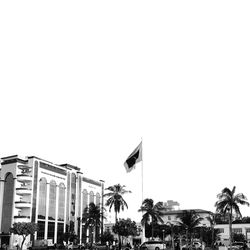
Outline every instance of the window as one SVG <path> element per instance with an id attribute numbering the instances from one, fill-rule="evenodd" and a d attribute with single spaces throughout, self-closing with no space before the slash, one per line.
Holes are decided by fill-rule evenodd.
<path id="1" fill-rule="evenodd" d="M 38 225 L 39 229 L 37 232 L 37 240 L 39 240 L 44 239 L 45 227 L 45 221 L 38 221 Z"/>
<path id="2" fill-rule="evenodd" d="M 51 181 L 50 184 L 49 202 L 49 209 L 48 216 L 48 220 L 55 220 L 56 204 L 56 185 L 55 181 Z"/>
<path id="3" fill-rule="evenodd" d="M 97 193 L 96 196 L 96 205 L 100 207 L 101 203 L 100 205 L 100 199 L 101 201 L 100 197 L 101 198 L 99 193 Z"/>
<path id="4" fill-rule="evenodd" d="M 171 216 L 168 216 L 168 220 L 171 220 Z"/>
<path id="5" fill-rule="evenodd" d="M 46 204 L 47 188 L 47 182 L 45 178 L 41 178 L 39 188 L 39 197 L 38 214 L 38 219 L 45 219 L 46 213 Z"/>
<path id="6" fill-rule="evenodd" d="M 54 239 L 55 225 L 55 223 L 53 222 L 48 222 L 48 239 Z"/>
<path id="7" fill-rule="evenodd" d="M 224 233 L 224 228 L 218 228 L 219 233 Z"/>
<path id="8" fill-rule="evenodd" d="M 71 220 L 74 221 L 75 211 L 76 207 L 75 209 L 76 197 L 76 176 L 73 172 L 71 175 L 71 213 L 70 211 Z"/>
<path id="9" fill-rule="evenodd" d="M 62 182 L 59 186 L 59 197 L 58 212 L 58 221 L 64 221 L 64 216 L 65 200 L 65 187 L 63 183 Z"/>
<path id="10" fill-rule="evenodd" d="M 84 189 L 83 192 L 82 208 L 82 213 L 84 213 L 86 208 L 87 208 L 88 200 L 88 194 L 86 189 Z"/>
<path id="11" fill-rule="evenodd" d="M 89 203 L 94 203 L 94 194 L 92 190 L 89 195 Z"/>
<path id="12" fill-rule="evenodd" d="M 242 228 L 233 228 L 232 231 L 234 233 L 242 233 Z"/>

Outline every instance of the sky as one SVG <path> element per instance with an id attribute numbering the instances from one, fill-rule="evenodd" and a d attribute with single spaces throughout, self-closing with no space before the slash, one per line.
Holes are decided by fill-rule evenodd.
<path id="1" fill-rule="evenodd" d="M 236 185 L 236 192 L 245 194 L 250 200 L 249 168 L 250 164 L 250 73 L 250 17 L 249 13 L 250 3 L 246 1 L 139 1 L 0 1 L 0 157 L 16 154 L 23 156 L 36 156 L 58 164 L 68 163 L 80 167 L 86 177 L 105 181 L 105 187 L 120 183 L 133 192 L 124 197 L 129 207 L 120 217 L 129 217 L 138 222 L 142 216 L 137 212 L 144 198 L 152 198 L 154 202 L 171 200 L 178 201 L 181 209 L 203 209 L 215 212 L 216 195 L 225 187 L 232 188 Z M 126 173 L 123 163 L 142 139 L 143 146 L 143 163 L 139 163 L 134 171 Z M 243 216 L 250 216 L 250 207 L 241 207 Z"/>

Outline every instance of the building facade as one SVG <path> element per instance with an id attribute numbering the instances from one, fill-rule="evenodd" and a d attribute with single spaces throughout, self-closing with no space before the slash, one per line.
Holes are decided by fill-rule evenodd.
<path id="1" fill-rule="evenodd" d="M 61 243 L 63 233 L 73 231 L 77 234 L 81 242 L 94 241 L 94 233 L 84 230 L 84 226 L 82 222 L 82 216 L 85 208 L 92 202 L 101 207 L 103 200 L 103 181 L 96 181 L 85 177 L 78 167 L 67 164 L 58 165 L 34 156 L 28 157 L 24 159 L 20 158 L 16 155 L 12 156 L 1 158 L 0 182 L 0 220 L 1 244 L 6 243 L 11 249 L 14 242 L 21 241 L 17 235 L 9 235 L 9 228 L 16 222 L 34 222 L 38 224 L 39 230 L 27 240 L 26 245 L 27 246 L 28 241 L 49 240 L 53 243 Z"/>
<path id="2" fill-rule="evenodd" d="M 235 234 L 243 234 L 245 238 L 249 243 L 250 239 L 250 223 L 240 223 L 234 224 L 233 222 L 232 227 L 232 233 Z M 219 230 L 220 241 L 225 245 L 228 245 L 229 243 L 229 224 L 216 224 L 214 228 Z"/>
<path id="3" fill-rule="evenodd" d="M 163 218 L 164 224 L 172 224 L 174 225 L 178 223 L 178 221 L 180 221 L 179 217 L 184 211 L 188 211 L 193 210 L 201 219 L 202 217 L 201 223 L 200 221 L 200 226 L 204 226 L 209 227 L 210 225 L 210 223 L 207 218 L 211 213 L 211 212 L 206 210 L 200 209 L 190 209 L 186 210 L 165 210 L 163 213 L 162 220 Z"/>

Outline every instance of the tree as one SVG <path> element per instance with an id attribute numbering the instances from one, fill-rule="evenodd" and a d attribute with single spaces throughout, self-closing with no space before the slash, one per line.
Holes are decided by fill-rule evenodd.
<path id="1" fill-rule="evenodd" d="M 70 232 L 66 232 L 59 235 L 58 239 L 59 243 L 60 241 L 63 242 L 61 241 L 69 242 L 67 241 L 72 242 L 75 244 L 75 241 L 76 243 L 79 239 L 78 235 L 73 231 L 68 231 Z"/>
<path id="2" fill-rule="evenodd" d="M 233 241 L 236 242 L 245 242 L 246 239 L 244 234 L 240 233 L 233 233 L 232 236 Z"/>
<path id="3" fill-rule="evenodd" d="M 95 236 L 96 236 L 97 229 L 99 228 L 102 222 L 101 220 L 102 216 L 103 216 L 99 206 L 96 206 L 93 202 L 89 204 L 89 206 L 84 209 L 83 217 L 82 218 L 82 222 L 86 223 L 85 224 L 85 228 L 92 227 L 94 228 Z"/>
<path id="4" fill-rule="evenodd" d="M 176 217 L 180 220 L 178 223 L 185 231 L 186 233 L 186 239 L 191 241 L 192 242 L 193 235 L 195 231 L 195 229 L 199 227 L 199 225 L 202 220 L 202 218 L 193 210 L 183 210 L 182 214 Z"/>
<path id="5" fill-rule="evenodd" d="M 214 227 L 213 231 L 211 227 L 202 227 L 200 231 L 200 235 L 198 234 L 197 234 L 197 238 L 202 237 L 202 241 L 204 241 L 205 242 L 207 246 L 212 246 L 209 248 L 213 249 L 214 248 L 213 243 L 214 245 L 215 240 L 219 240 L 220 238 L 220 232 L 219 230 L 215 228 Z M 198 233 L 198 231 L 196 232 Z"/>
<path id="6" fill-rule="evenodd" d="M 233 213 L 234 211 L 236 217 L 238 217 L 242 218 L 242 217 L 238 204 L 242 205 L 246 205 L 249 206 L 249 204 L 247 201 L 247 197 L 243 194 L 242 193 L 236 194 L 235 191 L 236 187 L 234 186 L 232 190 L 226 187 L 217 195 L 218 200 L 217 200 L 215 204 L 216 210 L 219 213 L 223 215 L 228 215 L 229 223 L 229 238 L 230 250 L 232 247 L 232 227 Z"/>
<path id="7" fill-rule="evenodd" d="M 156 224 L 159 222 L 163 223 L 163 219 L 161 218 L 162 214 L 161 210 L 163 209 L 163 203 L 161 202 L 157 202 L 155 205 L 153 200 L 149 198 L 146 198 L 142 203 L 142 205 L 140 209 L 138 211 L 144 213 L 141 221 L 142 225 L 149 226 L 151 220 L 151 237 L 153 237 L 154 233 L 154 224 Z"/>
<path id="8" fill-rule="evenodd" d="M 36 223 L 26 222 L 17 222 L 19 223 L 14 223 L 12 228 L 10 228 L 10 232 L 14 234 L 16 234 L 22 236 L 23 238 L 21 245 L 21 250 L 23 247 L 23 245 L 25 241 L 28 236 L 34 234 L 38 229 L 38 225 Z"/>
<path id="9" fill-rule="evenodd" d="M 106 241 L 110 242 L 113 242 L 114 240 L 114 238 L 113 233 L 112 235 L 109 231 L 105 231 L 101 237 L 101 242 L 102 244 L 108 242 Z"/>
<path id="10" fill-rule="evenodd" d="M 116 224 L 112 227 L 112 231 L 119 236 L 119 240 L 120 240 L 120 236 L 127 238 L 129 236 L 135 236 L 137 233 L 137 229 L 136 222 L 128 218 L 129 219 L 121 219 L 115 223 Z M 122 242 L 121 242 L 122 244 L 124 243 Z"/>
<path id="11" fill-rule="evenodd" d="M 129 191 L 125 190 L 125 186 L 123 185 L 117 184 L 113 186 L 111 186 L 105 189 L 109 191 L 108 193 L 104 194 L 104 197 L 108 197 L 107 201 L 106 202 L 106 206 L 109 206 L 109 211 L 111 211 L 112 207 L 114 207 L 115 215 L 115 221 L 117 221 L 117 215 L 120 211 L 121 210 L 123 211 L 125 207 L 128 208 L 128 206 L 126 202 L 123 198 L 123 195 L 127 193 L 131 193 L 131 191 Z"/>
<path id="12" fill-rule="evenodd" d="M 210 247 L 213 248 L 214 248 L 214 237 L 215 239 L 214 234 L 214 227 L 216 223 L 215 224 L 215 219 L 216 215 L 212 213 L 210 213 L 208 217 L 207 215 L 206 219 L 209 221 L 211 229 L 211 243 Z"/>

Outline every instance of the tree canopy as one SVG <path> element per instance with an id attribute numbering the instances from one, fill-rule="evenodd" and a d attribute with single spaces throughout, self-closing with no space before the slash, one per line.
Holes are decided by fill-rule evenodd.
<path id="1" fill-rule="evenodd" d="M 135 236 L 137 233 L 137 227 L 136 222 L 128 218 L 129 219 L 121 219 L 115 223 L 115 224 L 112 228 L 113 232 L 121 236 L 127 237 L 131 235 L 131 236 Z"/>
<path id="2" fill-rule="evenodd" d="M 11 233 L 19 235 L 23 237 L 23 240 L 21 246 L 21 250 L 22 248 L 24 243 L 27 237 L 28 236 L 34 234 L 38 229 L 38 225 L 36 223 L 28 222 L 19 222 L 12 225 L 14 226 L 10 228 L 10 231 Z"/>
<path id="3" fill-rule="evenodd" d="M 122 209 L 122 211 L 126 208 L 124 207 L 128 208 L 128 206 L 126 202 L 123 197 L 123 195 L 127 193 L 131 193 L 131 191 L 129 191 L 125 190 L 125 186 L 123 185 L 117 184 L 104 189 L 109 191 L 108 193 L 104 194 L 104 197 L 107 197 L 106 206 L 109 206 L 109 211 L 111 211 L 112 207 L 114 207 L 115 215 L 115 221 L 117 221 L 117 215 Z"/>

